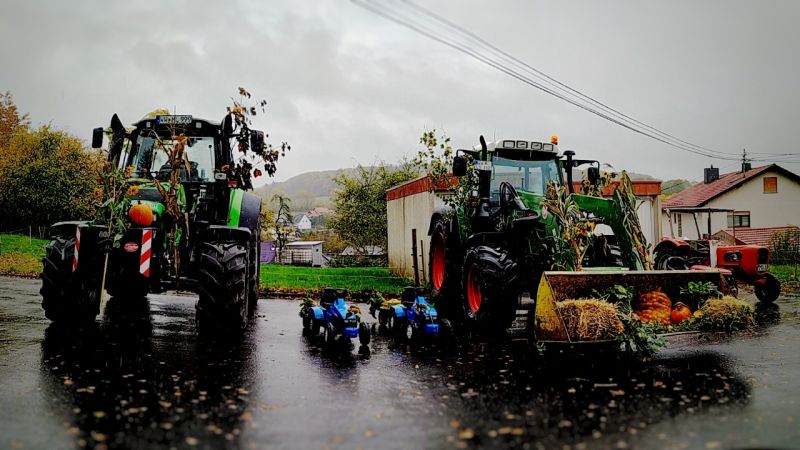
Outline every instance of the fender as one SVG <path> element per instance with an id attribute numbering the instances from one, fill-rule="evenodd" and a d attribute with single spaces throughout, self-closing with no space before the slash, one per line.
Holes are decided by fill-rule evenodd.
<path id="1" fill-rule="evenodd" d="M 89 222 L 87 221 L 62 221 L 51 225 L 50 230 L 50 237 L 54 239 L 58 237 L 68 239 L 75 236 L 76 228 L 80 226 L 87 226 Z"/>
<path id="2" fill-rule="evenodd" d="M 674 248 L 678 250 L 683 253 L 688 253 L 691 249 L 690 245 L 686 242 L 682 240 L 673 238 L 663 237 L 653 249 L 653 253 L 657 253 L 657 252 L 667 248 Z"/>
<path id="3" fill-rule="evenodd" d="M 323 308 L 319 306 L 314 306 L 309 308 L 309 310 L 313 315 L 313 319 L 316 320 L 324 320 L 325 318 L 325 313 Z"/>
<path id="4" fill-rule="evenodd" d="M 432 235 L 435 224 L 439 219 L 445 217 L 450 214 L 454 211 L 450 206 L 443 205 L 434 209 L 430 222 L 428 232 L 428 236 Z M 449 234 L 452 234 L 454 230 L 454 224 L 456 220 L 454 216 L 448 223 L 449 230 L 447 230 Z"/>
<path id="5" fill-rule="evenodd" d="M 209 241 L 226 240 L 231 240 L 239 242 L 249 242 L 252 232 L 249 229 L 241 227 L 233 227 L 227 226 L 211 225 L 204 232 L 204 239 Z"/>
<path id="6" fill-rule="evenodd" d="M 261 209 L 261 198 L 251 193 L 246 192 L 241 189 L 232 189 L 230 195 L 228 219 L 228 227 L 239 227 L 248 229 L 255 232 L 256 230 Z"/>
<path id="7" fill-rule="evenodd" d="M 400 305 L 392 305 L 390 308 L 392 309 L 395 315 L 395 317 L 400 318 L 405 318 L 406 316 L 406 310 L 404 306 Z"/>

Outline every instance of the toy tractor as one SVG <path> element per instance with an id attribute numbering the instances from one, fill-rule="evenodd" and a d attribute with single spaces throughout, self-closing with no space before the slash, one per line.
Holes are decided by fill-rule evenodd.
<path id="1" fill-rule="evenodd" d="M 423 289 L 410 286 L 403 289 L 400 301 L 388 301 L 377 311 L 379 324 L 396 337 L 411 342 L 418 342 L 424 339 L 438 336 L 441 328 L 449 331 L 450 323 L 448 319 L 439 319 L 437 309 L 425 299 Z"/>
<path id="2" fill-rule="evenodd" d="M 254 311 L 258 296 L 261 198 L 245 191 L 232 176 L 229 168 L 235 165 L 230 140 L 244 137 L 235 133 L 231 117 L 227 115 L 221 124 L 185 115 L 149 115 L 126 130 L 116 113 L 111 119 L 110 132 L 100 128 L 94 130 L 92 144 L 94 148 L 101 148 L 105 132 L 110 134 L 108 161 L 120 168 L 128 168 L 128 186 L 136 186 L 130 214 L 121 219 L 129 221 L 119 249 L 109 244 L 110 232 L 106 226 L 88 220 L 55 223 L 51 228 L 52 240 L 47 246 L 42 277 L 42 305 L 46 316 L 55 322 L 82 323 L 93 321 L 99 312 L 101 284 L 105 255 L 108 248 L 107 290 L 111 296 L 128 301 L 144 298 L 147 294 L 177 288 L 194 290 L 200 294 L 196 312 L 199 329 L 211 328 L 231 332 L 243 331 Z M 172 247 L 168 235 L 172 225 L 165 199 L 156 186 L 156 182 L 169 189 L 172 169 L 167 152 L 175 148 L 179 138 L 185 147 L 180 178 L 175 187 L 178 208 L 185 222 L 174 235 Z M 253 148 L 264 148 L 264 134 L 250 129 L 249 142 Z"/>
<path id="3" fill-rule="evenodd" d="M 703 240 L 685 240 L 672 236 L 663 238 L 654 248 L 654 262 L 657 269 L 664 270 L 681 270 L 713 267 L 729 271 L 735 280 L 753 285 L 756 296 L 761 302 L 772 303 L 779 297 L 781 288 L 780 281 L 768 271 L 771 256 L 769 248 L 759 245 L 728 245 L 711 240 L 711 214 L 716 213 L 732 213 L 733 209 L 726 209 L 702 207 L 698 208 L 670 208 L 667 212 L 671 224 L 671 213 L 692 213 L 698 236 L 704 236 Z M 698 214 L 707 213 L 708 234 L 702 235 L 698 222 Z"/>
<path id="4" fill-rule="evenodd" d="M 309 306 L 304 309 L 301 314 L 305 335 L 318 336 L 321 328 L 323 335 L 323 340 L 328 345 L 335 343 L 337 339 L 346 340 L 358 338 L 361 345 L 365 346 L 369 344 L 371 336 L 368 326 L 362 321 L 360 308 L 354 305 L 348 305 L 344 299 L 349 295 L 347 290 L 328 288 L 323 289 L 319 306 Z"/>
<path id="5" fill-rule="evenodd" d="M 445 206 L 434 211 L 429 224 L 430 243 L 429 266 L 433 302 L 442 316 L 467 326 L 534 339 L 557 335 L 545 330 L 546 324 L 563 323 L 554 304 L 567 298 L 556 290 L 570 287 L 571 291 L 585 296 L 594 288 L 609 285 L 658 286 L 679 279 L 683 282 L 702 280 L 710 281 L 725 291 L 719 271 L 660 273 L 646 270 L 646 247 L 635 211 L 635 203 L 618 190 L 609 198 L 573 193 L 572 173 L 574 168 L 587 165 L 585 184 L 598 186 L 601 179 L 598 161 L 573 159 L 573 151 L 559 152 L 555 138 L 548 143 L 525 140 L 501 140 L 488 145 L 481 135 L 480 144 L 471 150 L 457 150 L 453 163 L 453 175 L 465 182 L 468 164 L 473 164 L 477 174 L 477 186 L 468 200 L 454 208 Z M 579 272 L 553 272 L 556 250 L 565 248 L 563 233 L 558 231 L 558 218 L 544 206 L 548 189 L 566 186 L 566 195 L 580 213 L 597 223 Z M 602 228 L 607 232 L 597 233 Z"/>

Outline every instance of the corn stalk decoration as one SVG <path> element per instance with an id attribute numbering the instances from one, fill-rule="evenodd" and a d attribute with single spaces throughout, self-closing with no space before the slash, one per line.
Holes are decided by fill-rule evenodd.
<path id="1" fill-rule="evenodd" d="M 583 257 L 588 249 L 592 233 L 595 227 L 595 222 L 579 209 L 565 186 L 557 187 L 554 182 L 549 182 L 543 206 L 554 217 L 554 224 L 552 240 L 552 244 L 554 251 L 554 269 L 563 270 L 581 270 Z"/>
<path id="2" fill-rule="evenodd" d="M 165 188 L 157 179 L 153 180 L 156 188 L 163 197 L 165 212 L 168 219 L 169 229 L 167 234 L 169 247 L 172 258 L 172 269 L 175 275 L 179 275 L 180 261 L 180 251 L 178 243 L 178 235 L 179 231 L 188 245 L 189 233 L 189 223 L 187 214 L 182 209 L 181 199 L 179 197 L 180 190 L 181 172 L 185 170 L 187 174 L 190 173 L 191 167 L 188 157 L 185 151 L 186 143 L 186 136 L 182 133 L 173 137 L 169 144 L 160 139 L 156 140 L 156 147 L 167 154 L 170 167 L 169 185 Z"/>
<path id="3" fill-rule="evenodd" d="M 653 270 L 653 264 L 650 252 L 650 245 L 647 241 L 640 224 L 637 212 L 640 201 L 636 199 L 631 181 L 627 174 L 624 170 L 621 174 L 619 183 L 614 192 L 616 199 L 622 210 L 623 218 L 623 227 L 630 238 L 638 254 L 643 266 L 644 270 Z"/>

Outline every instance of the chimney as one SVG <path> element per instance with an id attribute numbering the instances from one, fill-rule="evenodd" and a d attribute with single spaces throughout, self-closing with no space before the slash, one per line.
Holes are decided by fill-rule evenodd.
<path id="1" fill-rule="evenodd" d="M 749 162 L 743 162 L 742 165 L 742 173 L 746 172 L 752 169 L 751 163 Z"/>
<path id="2" fill-rule="evenodd" d="M 713 182 L 719 179 L 719 168 L 714 168 L 712 164 L 711 167 L 704 169 L 704 184 L 708 184 Z"/>

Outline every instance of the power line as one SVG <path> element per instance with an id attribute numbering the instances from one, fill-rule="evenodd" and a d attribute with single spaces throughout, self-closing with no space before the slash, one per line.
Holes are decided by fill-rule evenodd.
<path id="1" fill-rule="evenodd" d="M 629 130 L 682 150 L 711 158 L 735 161 L 739 160 L 738 154 L 718 151 L 683 140 L 624 114 L 593 98 L 563 83 L 505 52 L 473 33 L 455 24 L 443 17 L 409 1 L 403 2 L 417 11 L 416 16 L 423 14 L 452 29 L 458 34 L 466 37 L 480 46 L 488 49 L 495 58 L 482 54 L 473 46 L 468 46 L 423 27 L 420 23 L 400 14 L 395 10 L 378 5 L 370 4 L 363 0 L 353 0 L 356 5 L 440 43 L 459 51 L 514 78 Z M 498 54 L 504 59 L 513 63 L 529 74 L 550 85 L 545 86 L 512 68 L 497 59 Z M 790 154 L 776 154 L 782 157 L 794 157 L 798 155 Z M 565 96 L 578 97 L 579 101 Z M 595 106 L 585 105 L 585 101 L 589 102 Z"/>

